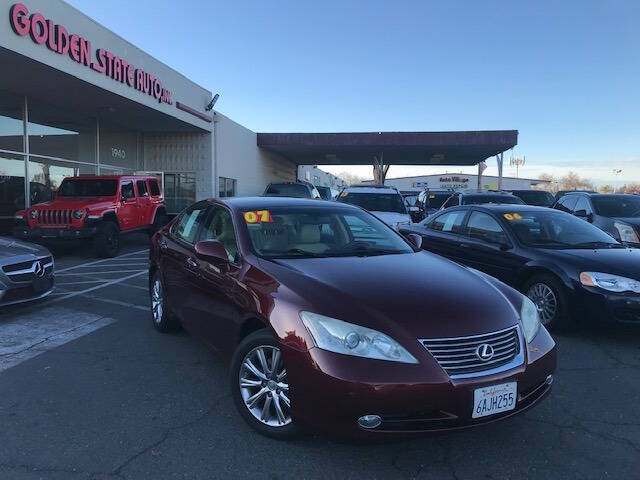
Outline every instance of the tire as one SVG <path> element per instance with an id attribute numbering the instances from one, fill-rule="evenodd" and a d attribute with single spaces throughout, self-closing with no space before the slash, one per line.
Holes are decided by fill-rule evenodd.
<path id="1" fill-rule="evenodd" d="M 240 343 L 235 352 L 231 363 L 230 380 L 230 386 L 234 403 L 240 414 L 249 425 L 260 434 L 273 438 L 282 440 L 291 439 L 298 435 L 298 429 L 291 416 L 286 374 L 278 380 L 277 373 L 284 369 L 281 354 L 274 373 L 272 363 L 274 359 L 273 354 L 275 350 L 280 354 L 280 346 L 276 339 L 265 328 L 249 335 Z M 261 348 L 263 352 L 268 373 L 263 377 L 253 372 L 256 370 L 262 374 L 266 369 L 261 365 L 259 352 Z M 262 415 L 267 401 L 269 401 L 267 413 L 267 421 L 262 420 L 255 415 Z M 253 410 L 247 405 L 253 395 L 256 399 Z M 253 370 L 246 367 L 246 359 L 257 369 Z M 260 397 L 254 395 L 261 391 L 266 391 Z M 278 405 L 282 416 L 278 416 Z"/>
<path id="2" fill-rule="evenodd" d="M 151 318 L 154 328 L 161 333 L 167 333 L 179 331 L 181 329 L 181 325 L 177 318 L 172 314 L 164 293 L 164 287 L 159 272 L 154 273 L 150 286 Z"/>
<path id="3" fill-rule="evenodd" d="M 168 223 L 169 219 L 166 213 L 158 211 L 155 215 L 152 225 L 150 227 L 149 232 L 150 236 L 152 236 L 161 229 Z"/>
<path id="4" fill-rule="evenodd" d="M 94 238 L 94 248 L 98 256 L 106 258 L 116 257 L 120 250 L 120 232 L 118 226 L 114 223 L 110 221 L 106 221 L 98 225 L 96 234 Z"/>
<path id="5" fill-rule="evenodd" d="M 551 330 L 558 331 L 565 330 L 573 325 L 569 310 L 568 297 L 565 288 L 557 278 L 551 275 L 545 274 L 540 274 L 532 277 L 526 282 L 523 288 L 523 293 L 527 296 L 535 303 L 538 308 L 541 323 L 547 328 Z M 553 315 L 550 315 L 550 308 L 553 304 L 555 306 Z"/>

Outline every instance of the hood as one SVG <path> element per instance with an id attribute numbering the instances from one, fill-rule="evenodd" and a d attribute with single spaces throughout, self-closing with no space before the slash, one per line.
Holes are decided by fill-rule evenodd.
<path id="1" fill-rule="evenodd" d="M 423 251 L 415 253 L 363 257 L 313 258 L 261 261 L 262 267 L 285 287 L 284 292 L 293 292 L 291 300 L 299 308 L 376 329 L 396 336 L 399 328 L 408 339 L 476 335 L 507 328 L 517 323 L 521 296 L 505 285 L 489 281 L 482 275 L 436 255 Z"/>
<path id="2" fill-rule="evenodd" d="M 545 249 L 549 256 L 571 264 L 576 270 L 583 271 L 592 271 L 624 276 L 640 280 L 640 249 L 628 248 L 616 248 L 614 249 Z"/>
<path id="3" fill-rule="evenodd" d="M 371 213 L 390 226 L 395 227 L 397 223 L 406 223 L 410 224 L 412 221 L 409 214 L 405 214 L 401 213 L 393 212 L 371 211 Z"/>
<path id="4" fill-rule="evenodd" d="M 12 238 L 0 236 L 0 260 L 20 256 L 24 256 L 29 257 L 36 256 L 38 257 L 50 254 L 47 249 L 42 246 L 17 240 Z M 20 259 L 16 260 L 20 262 Z"/>
<path id="5" fill-rule="evenodd" d="M 49 208 L 58 209 L 73 209 L 97 207 L 102 207 L 106 205 L 111 205 L 114 201 L 114 197 L 110 196 L 104 196 L 100 197 L 59 197 L 50 202 L 40 203 L 33 206 L 33 209 Z"/>

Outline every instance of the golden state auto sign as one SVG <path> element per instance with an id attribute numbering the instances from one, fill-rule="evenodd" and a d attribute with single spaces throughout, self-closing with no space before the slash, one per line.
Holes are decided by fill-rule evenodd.
<path id="1" fill-rule="evenodd" d="M 104 48 L 97 48 L 94 59 L 90 40 L 76 34 L 70 34 L 65 27 L 45 18 L 41 13 L 30 13 L 25 4 L 17 3 L 10 9 L 10 21 L 13 31 L 18 35 L 24 37 L 28 35 L 34 43 L 46 47 L 53 52 L 60 55 L 67 55 L 74 61 L 101 74 L 154 98 L 160 103 L 172 104 L 171 92 L 163 87 L 162 82 L 153 75 L 135 66 Z"/>

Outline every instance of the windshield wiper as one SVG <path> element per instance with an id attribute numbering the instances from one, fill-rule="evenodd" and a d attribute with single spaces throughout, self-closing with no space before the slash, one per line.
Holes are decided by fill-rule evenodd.
<path id="1" fill-rule="evenodd" d="M 339 254 L 346 255 L 354 254 L 358 256 L 379 255 L 397 254 L 404 253 L 410 253 L 408 252 L 404 252 L 399 250 L 391 249 L 376 248 L 375 246 L 364 243 L 360 244 L 354 244 L 352 248 L 348 249 L 343 252 L 339 252 Z"/>
<path id="2" fill-rule="evenodd" d="M 587 248 L 617 248 L 621 247 L 624 248 L 623 246 L 617 243 L 612 243 L 600 241 L 596 241 L 592 242 L 585 242 L 574 244 L 573 247 L 580 248 L 582 247 Z"/>
<path id="3" fill-rule="evenodd" d="M 277 258 L 281 256 L 302 255 L 314 258 L 324 258 L 328 255 L 323 253 L 316 253 L 301 249 L 297 248 L 293 248 L 285 251 L 271 251 L 267 256 L 270 258 Z"/>

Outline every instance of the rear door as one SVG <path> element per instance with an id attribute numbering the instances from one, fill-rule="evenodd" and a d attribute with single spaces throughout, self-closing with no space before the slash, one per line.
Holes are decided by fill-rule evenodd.
<path id="1" fill-rule="evenodd" d="M 139 206 L 135 191 L 133 180 L 122 180 L 120 190 L 120 206 L 118 210 L 118 217 L 121 230 L 129 230 L 138 226 L 139 218 Z"/>
<path id="2" fill-rule="evenodd" d="M 452 211 L 446 211 L 437 215 L 420 229 L 423 237 L 423 248 L 434 253 L 441 255 L 456 261 L 460 261 L 461 257 L 461 250 L 460 243 L 463 238 L 463 231 L 464 221 L 468 213 L 468 209 L 459 209 Z"/>
<path id="3" fill-rule="evenodd" d="M 142 226 L 147 225 L 151 223 L 152 219 L 150 219 L 150 212 L 152 209 L 152 204 L 148 189 L 147 182 L 144 178 L 140 180 L 136 180 L 135 184 L 139 207 L 138 226 Z"/>
<path id="4" fill-rule="evenodd" d="M 195 281 L 198 265 L 195 259 L 195 243 L 207 213 L 208 202 L 201 202 L 184 211 L 171 227 L 167 236 L 160 239 L 161 259 L 161 266 L 166 294 L 171 309 L 180 319 L 186 328 L 190 330 L 195 330 L 196 324 L 192 316 L 188 314 L 190 308 L 189 304 L 194 298 Z"/>

